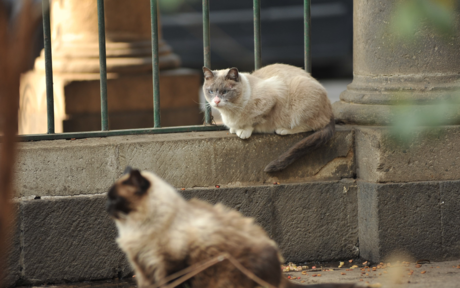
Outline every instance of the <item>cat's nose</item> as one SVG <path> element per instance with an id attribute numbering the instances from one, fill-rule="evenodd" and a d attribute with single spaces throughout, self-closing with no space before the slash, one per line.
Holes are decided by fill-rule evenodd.
<path id="1" fill-rule="evenodd" d="M 218 104 L 222 101 L 217 97 L 216 97 L 212 100 L 216 103 L 214 104 Z"/>

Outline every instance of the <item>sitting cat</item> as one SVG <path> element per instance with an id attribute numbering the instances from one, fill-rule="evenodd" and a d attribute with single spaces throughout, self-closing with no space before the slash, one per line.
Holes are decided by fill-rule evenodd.
<path id="1" fill-rule="evenodd" d="M 192 265 L 202 262 L 227 252 L 241 265 L 272 286 L 281 288 L 296 287 L 305 287 L 289 281 L 283 277 L 280 267 L 282 257 L 275 242 L 269 238 L 263 229 L 255 223 L 252 218 L 248 218 L 236 211 L 219 204 L 213 206 L 205 202 L 194 199 L 187 201 L 171 186 L 154 174 L 144 171 L 132 170 L 117 181 L 108 191 L 107 210 L 114 220 L 118 229 L 118 245 L 126 254 L 128 259 L 135 271 L 138 288 L 152 287 L 164 278 Z M 260 286 L 238 270 L 228 261 L 222 261 L 191 278 L 186 284 L 192 288 L 250 288 Z M 351 284 L 322 284 L 307 287 L 336 288 L 350 288 L 355 286 Z"/>
<path id="2" fill-rule="evenodd" d="M 221 114 L 223 123 L 229 128 L 231 133 L 236 133 L 240 138 L 245 139 L 249 138 L 253 132 L 272 133 L 283 135 L 312 131 L 316 132 L 297 143 L 265 168 L 265 172 L 275 172 L 285 168 L 297 159 L 307 153 L 309 149 L 317 148 L 327 142 L 333 135 L 335 131 L 334 119 L 331 106 L 325 88 L 308 73 L 298 67 L 282 64 L 273 64 L 257 70 L 251 74 L 245 73 L 239 73 L 237 68 L 213 71 L 203 66 L 205 80 L 203 87 L 204 95 L 211 106 L 219 110 Z"/>

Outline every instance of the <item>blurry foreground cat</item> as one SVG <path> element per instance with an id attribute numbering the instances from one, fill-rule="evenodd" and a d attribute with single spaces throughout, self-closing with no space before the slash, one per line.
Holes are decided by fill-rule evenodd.
<path id="1" fill-rule="evenodd" d="M 325 144 L 333 135 L 335 131 L 334 119 L 330 102 L 324 87 L 307 72 L 297 67 L 283 64 L 273 64 L 257 70 L 251 74 L 239 72 L 237 68 L 212 71 L 204 66 L 203 69 L 205 80 L 203 87 L 203 92 L 209 104 L 221 113 L 223 123 L 229 128 L 231 133 L 236 133 L 240 138 L 245 139 L 249 138 L 253 132 L 266 133 L 275 133 L 281 135 L 293 134 L 310 131 L 316 132 L 297 143 L 265 168 L 265 172 L 275 172 L 283 169 L 310 150 Z"/>
<path id="2" fill-rule="evenodd" d="M 246 269 L 273 287 L 303 287 L 344 288 L 355 287 L 350 284 L 329 284 L 302 286 L 289 281 L 282 276 L 280 265 L 283 260 L 275 242 L 270 239 L 262 228 L 255 224 L 252 218 L 245 217 L 238 212 L 219 204 L 213 206 L 205 202 L 194 199 L 187 201 L 171 186 L 154 174 L 145 171 L 131 170 L 117 181 L 110 189 L 108 193 L 107 210 L 115 221 L 119 233 L 117 243 L 126 254 L 135 271 L 138 287 L 159 287 L 164 278 L 195 264 L 204 262 L 226 252 Z M 248 288 L 261 286 L 241 272 L 230 261 L 221 261 L 196 275 L 179 287 L 202 288 Z"/>

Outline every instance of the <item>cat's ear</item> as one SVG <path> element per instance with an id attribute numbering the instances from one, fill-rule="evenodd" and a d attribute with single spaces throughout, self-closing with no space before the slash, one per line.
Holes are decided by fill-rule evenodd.
<path id="1" fill-rule="evenodd" d="M 129 172 L 129 178 L 123 182 L 124 185 L 128 185 L 133 186 L 136 188 L 136 194 L 143 194 L 149 189 L 150 185 L 150 181 L 142 176 L 139 170 L 135 169 L 134 169 Z"/>
<path id="2" fill-rule="evenodd" d="M 214 77 L 214 73 L 208 68 L 206 67 L 201 68 L 203 69 L 204 76 L 206 80 L 212 79 Z"/>
<path id="3" fill-rule="evenodd" d="M 124 169 L 123 175 L 130 173 L 132 171 L 132 167 L 130 166 L 126 166 L 125 171 Z"/>
<path id="4" fill-rule="evenodd" d="M 226 76 L 226 80 L 232 80 L 236 82 L 240 81 L 239 80 L 239 74 L 238 69 L 234 67 L 235 68 L 231 68 L 228 72 Z"/>

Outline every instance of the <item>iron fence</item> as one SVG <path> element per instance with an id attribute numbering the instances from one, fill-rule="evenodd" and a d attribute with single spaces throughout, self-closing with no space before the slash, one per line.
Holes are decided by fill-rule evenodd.
<path id="1" fill-rule="evenodd" d="M 23 141 L 31 141 L 80 138 L 101 137 L 127 135 L 152 134 L 200 131 L 213 131 L 227 129 L 223 126 L 212 124 L 211 106 L 206 105 L 205 114 L 205 120 L 203 125 L 180 126 L 174 127 L 161 127 L 159 87 L 158 28 L 158 0 L 150 0 L 151 24 L 152 58 L 153 95 L 154 127 L 142 129 L 109 130 L 108 123 L 106 51 L 105 36 L 105 27 L 104 0 L 97 0 L 98 29 L 99 39 L 100 79 L 101 114 L 101 131 L 60 133 L 55 133 L 53 82 L 52 57 L 50 23 L 49 0 L 42 0 L 43 14 L 44 48 L 46 77 L 47 121 L 47 133 L 23 135 L 19 138 Z M 254 30 L 254 69 L 261 68 L 261 31 L 260 18 L 261 0 L 253 0 Z M 204 65 L 211 69 L 211 63 L 209 7 L 209 0 L 202 0 L 203 28 L 203 43 Z M 305 65 L 305 70 L 311 73 L 310 38 L 310 14 L 311 0 L 304 0 L 304 37 L 305 45 L 304 49 Z"/>

